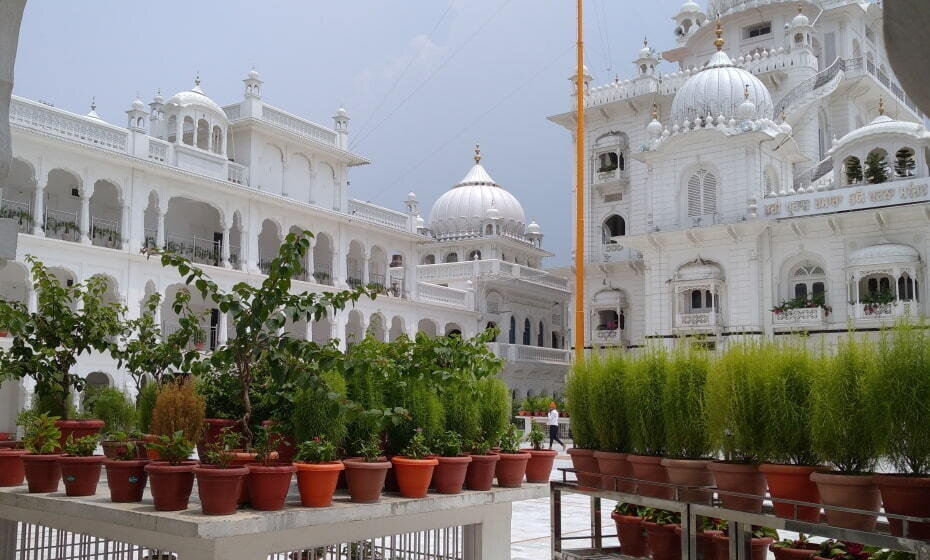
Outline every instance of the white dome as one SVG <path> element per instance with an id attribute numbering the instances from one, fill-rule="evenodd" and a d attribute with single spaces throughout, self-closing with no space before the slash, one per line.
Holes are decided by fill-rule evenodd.
<path id="1" fill-rule="evenodd" d="M 133 101 L 130 107 L 134 110 L 144 111 L 146 108 L 146 106 L 137 96 Z"/>
<path id="2" fill-rule="evenodd" d="M 215 113 L 225 120 L 226 116 L 221 107 L 204 93 L 199 84 L 199 78 L 191 90 L 182 91 L 177 93 L 170 98 L 167 103 L 168 106 L 174 105 L 183 108 L 192 106 L 207 109 Z"/>
<path id="3" fill-rule="evenodd" d="M 686 0 L 682 5 L 679 10 L 679 15 L 697 13 L 701 13 L 701 8 L 697 3 L 692 0 Z"/>
<path id="4" fill-rule="evenodd" d="M 527 226 L 526 231 L 527 234 L 541 234 L 541 228 L 535 220 L 532 220 L 530 224 Z"/>
<path id="5" fill-rule="evenodd" d="M 864 266 L 898 263 L 916 263 L 920 261 L 919 254 L 915 249 L 907 245 L 888 243 L 884 243 L 867 247 L 853 251 L 849 256 L 849 264 L 856 266 Z"/>
<path id="6" fill-rule="evenodd" d="M 719 266 L 715 263 L 698 258 L 694 261 L 682 265 L 675 276 L 675 280 L 682 281 L 709 280 L 723 280 L 723 274 Z"/>
<path id="7" fill-rule="evenodd" d="M 882 114 L 867 125 L 853 130 L 834 142 L 830 150 L 831 154 L 841 151 L 844 146 L 871 136 L 878 135 L 898 134 L 911 136 L 917 139 L 924 140 L 930 138 L 930 133 L 926 129 L 923 123 L 918 123 L 906 121 L 900 121 L 892 119 L 886 115 Z"/>
<path id="8" fill-rule="evenodd" d="M 793 19 L 791 23 L 792 27 L 806 27 L 810 26 L 810 21 L 808 17 L 803 14 L 803 9 L 800 5 L 798 8 L 798 13 Z"/>
<path id="9" fill-rule="evenodd" d="M 476 155 L 476 163 L 459 183 L 440 197 L 434 204 L 430 212 L 430 229 L 439 238 L 461 234 L 473 234 L 481 231 L 482 224 L 488 220 L 499 219 L 502 233 L 508 233 L 519 236 L 524 236 L 525 213 L 521 205 L 515 197 L 495 182 L 479 162 L 480 156 Z"/>

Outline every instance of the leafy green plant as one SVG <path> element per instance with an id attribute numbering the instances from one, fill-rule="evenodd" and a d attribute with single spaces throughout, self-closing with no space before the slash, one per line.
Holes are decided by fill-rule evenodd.
<path id="1" fill-rule="evenodd" d="M 228 468 L 234 456 L 232 451 L 240 447 L 241 439 L 241 434 L 227 426 L 221 430 L 217 440 L 206 445 L 206 452 L 203 462 L 221 468 Z"/>
<path id="2" fill-rule="evenodd" d="M 814 374 L 811 390 L 811 435 L 813 448 L 820 457 L 844 474 L 869 472 L 874 468 L 880 452 L 879 421 L 875 413 L 876 403 L 872 401 L 868 387 L 878 375 L 874 344 L 857 339 L 853 334 L 849 334 L 839 343 L 836 353 L 824 360 L 824 366 Z"/>
<path id="3" fill-rule="evenodd" d="M 531 445 L 532 449 L 538 451 L 543 449 L 543 443 L 546 437 L 546 435 L 541 425 L 536 422 L 531 422 L 531 428 L 529 433 L 527 436 L 527 440 Z"/>
<path id="4" fill-rule="evenodd" d="M 820 546 L 817 556 L 821 558 L 840 560 L 868 560 L 872 554 L 880 550 L 875 547 L 862 545 L 857 543 L 838 541 L 830 539 L 822 542 Z"/>
<path id="5" fill-rule="evenodd" d="M 668 362 L 665 381 L 662 387 L 662 409 L 666 438 L 666 446 L 668 457 L 690 459 L 708 458 L 711 448 L 707 433 L 707 414 L 705 408 L 705 390 L 710 364 L 706 351 L 694 346 L 688 345 L 675 351 Z"/>
<path id="6" fill-rule="evenodd" d="M 183 430 L 178 430 L 169 435 L 160 435 L 153 441 L 148 443 L 147 447 L 158 452 L 162 460 L 166 461 L 175 466 L 188 459 L 193 451 L 194 447 L 190 440 L 186 439 L 185 434 Z"/>
<path id="7" fill-rule="evenodd" d="M 592 356 L 585 363 L 589 369 L 590 383 L 590 398 L 593 409 L 587 414 L 596 414 L 597 418 L 593 423 L 593 431 L 595 436 L 597 449 L 610 452 L 628 452 L 630 447 L 629 438 L 629 428 L 625 416 L 628 403 L 625 390 L 629 361 L 620 353 L 611 353 L 604 356 Z M 576 422 L 573 416 L 572 421 L 573 429 Z"/>
<path id="8" fill-rule="evenodd" d="M 382 454 L 381 441 L 377 434 L 372 434 L 367 441 L 359 442 L 358 447 L 361 456 L 364 458 L 365 462 L 378 462 L 382 460 Z"/>
<path id="9" fill-rule="evenodd" d="M 767 527 L 759 526 L 753 526 L 750 534 L 752 538 L 769 538 L 778 539 L 778 533 L 773 529 Z"/>
<path id="10" fill-rule="evenodd" d="M 463 454 L 463 437 L 455 431 L 447 430 L 435 437 L 431 445 L 432 449 L 439 455 L 443 457 L 457 457 Z"/>
<path id="11" fill-rule="evenodd" d="M 786 539 L 778 540 L 770 546 L 776 548 L 787 548 L 798 549 L 803 548 L 809 545 L 809 536 L 803 533 L 799 533 L 797 539 Z"/>
<path id="12" fill-rule="evenodd" d="M 573 364 L 566 383 L 567 408 L 571 415 L 571 424 L 574 443 L 575 448 L 593 449 L 598 446 L 596 431 L 597 422 L 601 419 L 596 417 L 596 410 L 593 400 L 595 376 L 593 372 L 590 360 L 576 360 Z"/>
<path id="13" fill-rule="evenodd" d="M 674 512 L 650 507 L 642 509 L 641 517 L 645 521 L 662 525 L 673 524 L 677 524 L 681 522 L 681 516 L 680 512 Z"/>
<path id="14" fill-rule="evenodd" d="M 90 435 L 74 439 L 73 435 L 69 435 L 67 440 L 64 445 L 64 452 L 66 455 L 83 457 L 88 456 L 92 456 L 98 445 L 98 437 L 95 435 Z"/>
<path id="15" fill-rule="evenodd" d="M 129 440 L 124 442 L 124 445 L 117 447 L 111 459 L 119 461 L 124 461 L 135 460 L 139 458 L 138 451 L 139 453 L 137 441 Z"/>
<path id="16" fill-rule="evenodd" d="M 84 404 L 85 410 L 95 418 L 102 420 L 105 424 L 104 431 L 128 431 L 134 428 L 136 424 L 137 412 L 135 407 L 121 390 L 111 387 L 99 388 L 89 393 L 88 397 Z"/>
<path id="17" fill-rule="evenodd" d="M 645 508 L 641 506 L 635 504 L 623 502 L 618 502 L 613 511 L 618 514 L 626 516 L 641 517 Z"/>
<path id="18" fill-rule="evenodd" d="M 196 392 L 203 398 L 205 409 L 205 418 L 239 419 L 243 413 L 242 400 L 238 393 L 240 389 L 239 381 L 235 372 L 229 369 L 223 370 L 216 369 L 205 372 L 197 376 L 195 383 Z"/>
<path id="19" fill-rule="evenodd" d="M 483 438 L 492 442 L 501 436 L 510 424 L 509 414 L 510 410 L 510 391 L 504 381 L 495 376 L 489 376 L 478 379 L 475 383 L 476 387 L 476 394 L 479 404 L 481 433 Z"/>
<path id="20" fill-rule="evenodd" d="M 714 363 L 707 380 L 705 409 L 707 413 L 709 437 L 715 447 L 722 450 L 725 460 L 742 463 L 757 463 L 764 453 L 763 444 L 766 432 L 774 428 L 768 425 L 762 412 L 767 396 L 762 369 L 770 358 L 763 343 L 749 342 L 738 342 L 731 346 Z"/>
<path id="21" fill-rule="evenodd" d="M 252 449 L 255 453 L 255 461 L 259 464 L 266 466 L 270 466 L 277 461 L 278 457 L 276 450 L 278 443 L 274 435 L 276 432 L 274 426 L 264 425 L 254 433 Z"/>
<path id="22" fill-rule="evenodd" d="M 151 428 L 151 423 L 153 411 L 156 403 L 159 390 L 159 386 L 155 383 L 148 383 L 139 390 L 136 399 L 136 405 L 139 430 L 145 433 L 149 433 Z"/>
<path id="23" fill-rule="evenodd" d="M 812 447 L 810 422 L 811 416 L 811 385 L 815 371 L 822 366 L 822 360 L 815 359 L 800 340 L 792 343 L 771 344 L 767 353 L 768 358 L 760 366 L 765 388 L 764 393 L 763 408 L 759 411 L 769 428 L 763 434 L 761 459 L 777 463 L 799 465 L 816 465 L 819 461 Z"/>
<path id="24" fill-rule="evenodd" d="M 337 458 L 336 446 L 331 442 L 326 440 L 325 437 L 318 437 L 311 440 L 302 442 L 297 447 L 296 460 L 316 464 L 335 461 Z"/>
<path id="25" fill-rule="evenodd" d="M 491 449 L 492 445 L 488 440 L 484 439 L 479 439 L 470 441 L 467 447 L 470 454 L 477 455 L 486 455 L 490 454 Z"/>
<path id="26" fill-rule="evenodd" d="M 520 444 L 522 441 L 522 437 L 513 423 L 508 425 L 507 429 L 501 437 L 500 442 L 501 452 L 511 454 L 520 452 Z"/>
<path id="27" fill-rule="evenodd" d="M 55 422 L 61 418 L 54 416 L 49 416 L 46 412 L 39 413 L 32 410 L 22 410 L 17 419 L 17 424 L 24 428 L 23 444 L 28 453 L 39 454 L 54 454 L 60 447 L 60 440 L 61 434 Z"/>
<path id="28" fill-rule="evenodd" d="M 663 390 L 669 361 L 666 351 L 659 349 L 649 349 L 642 355 L 631 361 L 625 379 L 624 393 L 631 406 L 625 407 L 626 420 L 630 431 L 630 451 L 640 455 L 663 456 L 666 451 L 665 419 L 663 413 Z"/>
<path id="29" fill-rule="evenodd" d="M 423 431 L 418 428 L 410 439 L 408 445 L 402 450 L 401 455 L 412 459 L 423 459 L 432 453 L 426 443 L 426 438 Z"/>

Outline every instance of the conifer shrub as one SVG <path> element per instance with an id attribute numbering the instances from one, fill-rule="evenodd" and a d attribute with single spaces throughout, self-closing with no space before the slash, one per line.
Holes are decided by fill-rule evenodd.
<path id="1" fill-rule="evenodd" d="M 711 449 L 707 431 L 707 417 L 705 403 L 705 391 L 710 364 L 710 360 L 705 350 L 689 346 L 681 346 L 672 353 L 667 365 L 665 382 L 662 388 L 662 409 L 666 438 L 666 450 L 669 457 L 683 459 L 700 459 L 709 457 Z"/>
<path id="2" fill-rule="evenodd" d="M 345 442 L 348 435 L 348 422 L 346 406 L 340 400 L 346 396 L 347 383 L 338 371 L 320 373 L 323 383 L 321 387 L 307 386 L 299 388 L 294 393 L 291 421 L 296 441 L 305 442 L 320 438 L 340 449 Z"/>
<path id="3" fill-rule="evenodd" d="M 663 412 L 663 391 L 669 363 L 667 352 L 662 349 L 648 349 L 630 363 L 626 377 L 624 391 L 631 406 L 625 407 L 625 414 L 630 436 L 630 446 L 631 452 L 638 455 L 661 456 L 666 454 L 666 439 L 665 420 Z"/>
<path id="4" fill-rule="evenodd" d="M 771 429 L 762 413 L 766 397 L 763 370 L 766 366 L 766 361 L 774 358 L 769 346 L 759 342 L 734 342 L 715 362 L 709 373 L 706 392 L 706 405 L 709 438 L 714 447 L 722 452 L 725 460 L 740 463 L 756 463 L 762 458 L 764 439 L 767 431 Z"/>
<path id="5" fill-rule="evenodd" d="M 596 409 L 593 402 L 593 380 L 597 377 L 592 367 L 593 359 L 576 360 L 572 365 L 566 384 L 566 405 L 571 417 L 571 427 L 574 446 L 583 449 L 597 449 L 598 442 L 595 426 L 601 415 Z"/>
<path id="6" fill-rule="evenodd" d="M 760 412 L 769 428 L 764 433 L 760 460 L 781 464 L 804 465 L 816 465 L 820 461 L 813 449 L 811 437 L 811 393 L 813 378 L 816 371 L 825 366 L 825 358 L 813 355 L 800 340 L 786 343 L 770 343 L 771 349 L 770 358 L 762 366 L 763 381 L 765 386 L 765 398 Z"/>
<path id="7" fill-rule="evenodd" d="M 151 432 L 156 435 L 171 436 L 176 432 L 180 431 L 187 442 L 195 442 L 199 440 L 203 429 L 205 413 L 205 404 L 203 399 L 196 391 L 193 383 L 189 378 L 170 382 L 163 386 L 158 394 L 153 411 L 151 425 Z"/>
<path id="8" fill-rule="evenodd" d="M 598 420 L 592 426 L 598 450 L 612 452 L 629 452 L 629 435 L 625 418 L 625 410 L 630 404 L 626 397 L 624 390 L 625 378 L 630 363 L 621 353 L 611 353 L 603 356 L 591 356 L 587 364 L 591 372 L 591 400 Z"/>
<path id="9" fill-rule="evenodd" d="M 476 384 L 480 414 L 480 429 L 485 441 L 496 442 L 504 433 L 510 423 L 511 400 L 510 391 L 505 382 L 498 377 L 490 376 L 477 379 Z"/>

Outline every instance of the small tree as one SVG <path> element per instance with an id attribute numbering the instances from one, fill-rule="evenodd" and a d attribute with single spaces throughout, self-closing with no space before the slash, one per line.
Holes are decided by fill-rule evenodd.
<path id="1" fill-rule="evenodd" d="M 84 379 L 71 372 L 80 356 L 91 351 L 108 352 L 114 347 L 114 341 L 123 331 L 124 307 L 116 302 L 106 302 L 103 297 L 109 285 L 103 277 L 95 276 L 83 282 L 64 285 L 35 256 L 29 255 L 25 259 L 30 265 L 34 288 L 37 296 L 37 309 L 33 313 L 21 302 L 0 300 L 0 327 L 9 331 L 12 340 L 9 348 L 0 350 L 0 378 L 21 379 L 30 376 L 36 383 L 36 394 L 54 410 L 43 411 L 67 419 L 71 411 L 70 401 L 72 390 L 81 391 L 84 386 Z"/>
<path id="2" fill-rule="evenodd" d="M 894 170 L 897 177 L 909 177 L 913 176 L 916 165 L 913 151 L 907 148 L 902 148 L 896 152 L 895 159 Z"/>
<path id="3" fill-rule="evenodd" d="M 847 184 L 857 184 L 861 182 L 863 178 L 863 172 L 860 160 L 856 157 L 852 156 L 845 160 L 844 165 L 844 170 L 846 177 Z"/>
<path id="4" fill-rule="evenodd" d="M 884 152 L 878 151 L 874 151 L 869 153 L 866 159 L 866 163 L 865 176 L 869 183 L 876 184 L 882 183 L 888 181 L 888 164 Z"/>

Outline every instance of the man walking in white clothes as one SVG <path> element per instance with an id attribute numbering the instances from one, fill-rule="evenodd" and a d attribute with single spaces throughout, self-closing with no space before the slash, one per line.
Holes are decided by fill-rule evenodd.
<path id="1" fill-rule="evenodd" d="M 559 424 L 559 417 L 560 415 L 555 402 L 550 402 L 549 407 L 550 409 L 547 418 L 547 422 L 549 433 L 549 449 L 552 449 L 553 441 L 558 442 L 563 448 L 563 452 L 566 448 L 565 444 L 558 438 Z"/>

